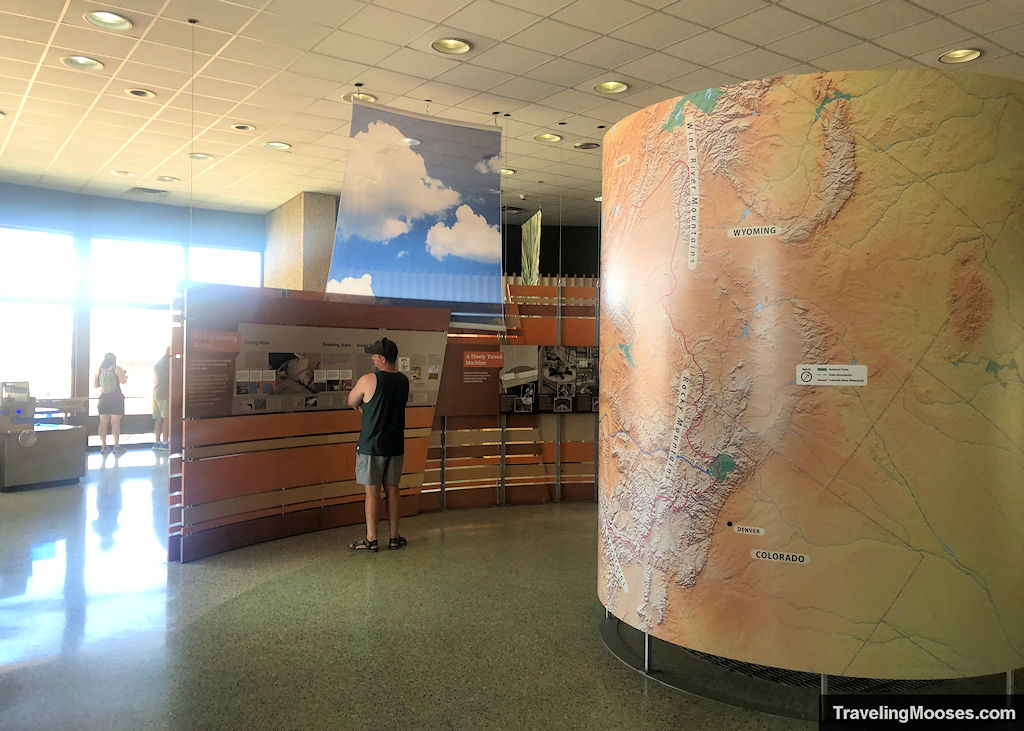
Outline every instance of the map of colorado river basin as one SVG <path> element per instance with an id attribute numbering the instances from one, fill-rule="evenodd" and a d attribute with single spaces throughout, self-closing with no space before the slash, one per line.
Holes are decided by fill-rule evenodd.
<path id="1" fill-rule="evenodd" d="M 602 245 L 599 596 L 613 615 L 666 641 L 716 655 L 812 672 L 865 677 L 939 678 L 991 674 L 1024 665 L 1024 149 L 1024 86 L 1013 80 L 921 70 L 881 70 L 772 78 L 689 94 L 641 110 L 615 125 L 605 137 Z"/>

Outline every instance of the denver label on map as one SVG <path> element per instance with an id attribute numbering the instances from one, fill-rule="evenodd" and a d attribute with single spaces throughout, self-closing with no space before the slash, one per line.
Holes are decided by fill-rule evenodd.
<path id="1" fill-rule="evenodd" d="M 764 529 L 757 527 L 734 525 L 733 530 L 737 533 L 751 535 L 764 535 Z"/>
<path id="2" fill-rule="evenodd" d="M 867 366 L 863 365 L 806 364 L 801 364 L 796 367 L 796 384 L 804 386 L 867 386 Z"/>

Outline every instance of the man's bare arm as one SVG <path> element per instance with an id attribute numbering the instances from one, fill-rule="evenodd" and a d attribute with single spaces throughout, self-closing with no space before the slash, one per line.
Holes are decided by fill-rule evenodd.
<path id="1" fill-rule="evenodd" d="M 368 392 L 372 395 L 372 391 L 375 386 L 375 375 L 367 373 L 359 378 L 348 396 L 348 404 L 351 408 L 360 409 Z"/>

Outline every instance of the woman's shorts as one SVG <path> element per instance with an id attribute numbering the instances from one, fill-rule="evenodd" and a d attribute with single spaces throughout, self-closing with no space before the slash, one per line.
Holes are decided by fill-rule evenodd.
<path id="1" fill-rule="evenodd" d="M 123 393 L 119 391 L 113 392 L 101 393 L 98 404 L 98 413 L 102 415 L 124 415 L 124 397 Z"/>
<path id="2" fill-rule="evenodd" d="M 381 456 L 362 454 L 356 454 L 356 482 L 364 486 L 395 485 L 400 484 L 404 459 L 404 455 L 388 456 Z"/>

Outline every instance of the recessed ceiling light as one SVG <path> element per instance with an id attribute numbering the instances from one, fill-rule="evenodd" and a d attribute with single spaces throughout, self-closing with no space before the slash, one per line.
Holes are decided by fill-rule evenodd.
<path id="1" fill-rule="evenodd" d="M 77 55 L 70 55 L 61 58 L 61 62 L 65 65 L 75 70 L 94 71 L 102 69 L 104 66 L 102 62 L 85 56 Z"/>
<path id="2" fill-rule="evenodd" d="M 420 145 L 421 141 L 414 138 L 406 137 L 402 140 L 407 146 L 412 147 Z"/>
<path id="3" fill-rule="evenodd" d="M 154 98 L 157 96 L 155 92 L 147 89 L 137 88 L 124 89 L 126 94 L 139 98 Z"/>
<path id="4" fill-rule="evenodd" d="M 517 170 L 506 168 L 500 168 L 500 175 L 505 176 L 510 176 L 515 174 Z"/>
<path id="5" fill-rule="evenodd" d="M 241 131 L 245 132 L 252 131 L 256 130 L 256 126 L 248 123 L 235 123 L 230 125 L 231 128 L 237 131 Z"/>
<path id="6" fill-rule="evenodd" d="M 157 177 L 156 180 L 160 182 L 171 183 L 176 183 L 180 182 L 180 178 L 175 177 L 173 176 L 163 175 Z"/>
<path id="7" fill-rule="evenodd" d="M 188 158 L 199 160 L 206 160 L 213 159 L 215 156 L 212 154 L 200 152 L 194 152 L 186 154 Z"/>
<path id="8" fill-rule="evenodd" d="M 293 146 L 289 143 L 278 141 L 269 141 L 262 144 L 266 148 L 274 150 L 288 150 Z"/>
<path id="9" fill-rule="evenodd" d="M 133 27 L 133 23 L 127 18 L 117 14 L 107 11 L 94 11 L 85 13 L 83 17 L 90 23 L 96 26 L 107 30 L 120 31 L 124 31 Z"/>
<path id="10" fill-rule="evenodd" d="M 595 149 L 601 146 L 599 143 L 588 141 L 581 141 L 573 144 L 574 149 L 585 150 Z"/>
<path id="11" fill-rule="evenodd" d="M 623 82 L 613 80 L 599 83 L 594 85 L 594 90 L 599 93 L 604 94 L 617 94 L 628 90 L 629 85 Z"/>
<path id="12" fill-rule="evenodd" d="M 431 47 L 436 51 L 443 54 L 456 55 L 464 54 L 472 49 L 472 44 L 466 40 L 454 38 L 442 38 L 431 43 Z"/>
<path id="13" fill-rule="evenodd" d="M 111 173 L 116 176 L 127 177 L 134 177 L 135 173 L 131 171 L 123 170 L 112 170 Z"/>
<path id="14" fill-rule="evenodd" d="M 3 119 L 6 115 L 6 113 L 2 111 L 0 111 L 0 119 Z"/>
<path id="15" fill-rule="evenodd" d="M 603 200 L 603 196 L 598 196 L 594 198 L 594 201 L 598 202 L 602 202 Z"/>
<path id="16" fill-rule="evenodd" d="M 978 49 L 959 49 L 942 54 L 938 59 L 941 63 L 952 64 L 964 63 L 975 60 L 982 55 L 982 51 Z"/>
<path id="17" fill-rule="evenodd" d="M 364 92 L 350 92 L 343 95 L 343 100 L 350 102 L 357 101 L 361 101 L 373 103 L 377 101 L 377 99 L 374 95 Z"/>
<path id="18" fill-rule="evenodd" d="M 536 141 L 550 143 L 559 141 L 563 138 L 559 135 L 551 133 L 542 133 L 534 136 L 533 139 Z"/>

